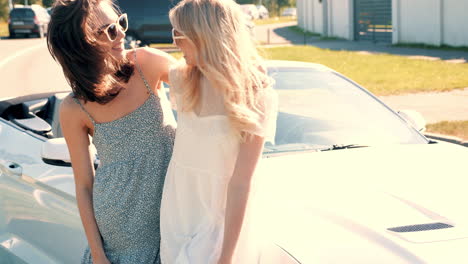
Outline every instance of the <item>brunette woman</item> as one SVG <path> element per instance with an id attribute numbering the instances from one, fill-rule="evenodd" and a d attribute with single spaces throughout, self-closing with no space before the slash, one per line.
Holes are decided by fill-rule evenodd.
<path id="1" fill-rule="evenodd" d="M 48 34 L 49 51 L 60 64 L 73 92 L 63 101 L 60 111 L 61 126 L 70 152 L 76 187 L 76 199 L 89 246 L 85 252 L 81 263 L 158 263 L 160 238 L 159 225 L 159 212 L 164 179 L 172 151 L 176 124 L 161 82 L 168 82 L 168 70 L 174 59 L 163 52 L 147 48 L 128 51 L 124 49 L 124 39 L 128 24 L 127 16 L 118 12 L 111 0 L 57 0 L 54 6 Z M 100 163 L 96 171 L 89 150 L 91 142 L 95 145 Z"/>

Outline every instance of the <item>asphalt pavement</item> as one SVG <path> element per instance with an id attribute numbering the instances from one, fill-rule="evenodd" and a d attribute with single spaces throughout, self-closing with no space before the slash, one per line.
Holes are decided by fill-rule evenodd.
<path id="1" fill-rule="evenodd" d="M 419 93 L 394 96 L 383 96 L 379 97 L 381 100 L 394 109 L 399 110 L 411 109 L 420 112 L 426 120 L 427 123 L 434 123 L 442 121 L 449 121 L 468 120 L 468 88 L 456 90 L 448 92 Z"/>
<path id="2" fill-rule="evenodd" d="M 255 31 L 257 39 L 260 43 L 271 45 L 309 45 L 325 49 L 336 50 L 363 51 L 373 53 L 384 53 L 412 57 L 416 59 L 420 59 L 437 60 L 435 59 L 447 60 L 456 63 L 466 63 L 468 60 L 468 51 L 458 50 L 430 49 L 394 46 L 388 43 L 377 43 L 365 41 L 350 41 L 342 39 L 323 39 L 317 36 L 304 36 L 303 34 L 290 30 L 289 27 L 297 25 L 296 21 L 285 23 L 257 26 Z"/>
<path id="3" fill-rule="evenodd" d="M 59 65 L 53 59 L 48 51 L 45 39 L 32 38 L 28 39 L 0 39 L 0 98 L 19 96 L 34 93 L 57 91 L 70 90 Z"/>
<path id="4" fill-rule="evenodd" d="M 17 96 L 33 93 L 70 90 L 60 67 L 52 58 L 47 49 L 45 39 L 1 39 L 0 44 L 0 98 L 4 97 Z M 423 93 L 394 96 L 387 96 L 379 98 L 396 110 L 412 109 L 421 113 L 429 123 L 447 120 L 468 120 L 468 88 L 451 92 L 433 93 Z M 256 37 L 267 37 L 269 33 L 270 40 L 287 44 L 297 44 L 302 35 L 287 29 L 292 25 L 296 24 L 291 23 L 261 26 L 256 27 Z M 318 41 L 309 45 L 318 45 L 322 48 L 343 49 L 358 50 L 357 47 L 372 52 L 378 49 L 382 49 L 383 45 L 339 40 L 333 41 Z M 442 59 L 468 59 L 466 52 L 411 49 L 413 52 L 410 56 L 424 52 L 431 52 L 424 54 L 432 56 L 440 55 Z M 396 54 L 403 49 L 387 47 L 389 53 Z M 405 56 L 409 56 L 407 51 Z"/>

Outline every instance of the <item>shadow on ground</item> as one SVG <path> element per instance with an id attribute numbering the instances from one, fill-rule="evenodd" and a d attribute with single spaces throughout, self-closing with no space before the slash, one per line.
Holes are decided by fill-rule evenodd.
<path id="1" fill-rule="evenodd" d="M 340 39 L 322 39 L 321 37 L 313 36 L 308 36 L 292 30 L 290 25 L 276 27 L 272 30 L 274 34 L 285 40 L 280 43 L 270 43 L 273 44 L 282 44 L 309 45 L 324 49 L 336 50 L 359 51 L 364 51 L 374 53 L 385 53 L 389 54 L 414 57 L 424 59 L 430 59 L 455 60 L 462 63 L 468 61 L 468 52 L 455 50 L 432 49 L 401 47 L 394 46 L 389 43 L 383 43 L 379 42 L 375 43 L 366 41 L 351 41 Z"/>

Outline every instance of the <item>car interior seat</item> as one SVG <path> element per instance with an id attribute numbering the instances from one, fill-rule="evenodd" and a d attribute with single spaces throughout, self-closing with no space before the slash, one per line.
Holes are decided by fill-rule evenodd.
<path id="1" fill-rule="evenodd" d="M 56 138 L 63 137 L 62 131 L 60 126 L 59 113 L 60 106 L 61 102 L 66 96 L 66 94 L 62 95 L 63 94 L 56 94 L 54 95 L 49 97 L 48 96 L 46 105 L 37 113 L 37 115 L 46 121 L 51 127 L 51 134 L 53 138 Z"/>
<path id="2" fill-rule="evenodd" d="M 43 119 L 35 114 L 36 113 L 31 112 L 29 107 L 26 104 L 22 103 L 21 104 L 15 105 L 8 109 L 7 118 L 9 120 L 13 123 L 22 128 L 43 136 L 50 138 L 51 136 L 52 127 Z"/>

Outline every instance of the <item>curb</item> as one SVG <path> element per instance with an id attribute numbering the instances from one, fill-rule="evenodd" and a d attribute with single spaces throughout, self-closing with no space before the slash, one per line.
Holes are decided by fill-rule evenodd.
<path id="1" fill-rule="evenodd" d="M 425 132 L 427 133 L 424 133 L 425 136 L 431 139 L 448 142 L 451 143 L 461 145 L 461 146 L 468 147 L 468 141 L 464 141 L 463 139 L 457 137 L 444 135 L 440 134 Z"/>

